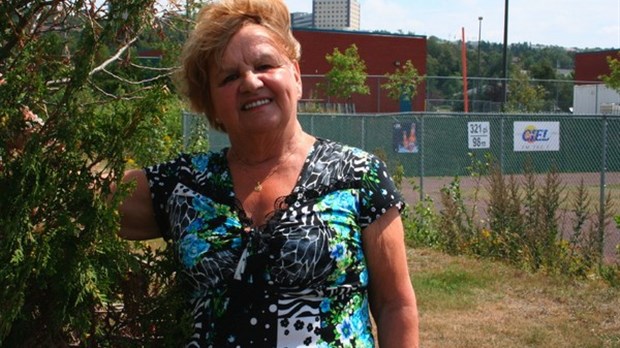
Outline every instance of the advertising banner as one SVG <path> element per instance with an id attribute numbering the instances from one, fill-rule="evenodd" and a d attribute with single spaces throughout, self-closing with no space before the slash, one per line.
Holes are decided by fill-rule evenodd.
<path id="1" fill-rule="evenodd" d="M 395 122 L 393 125 L 393 147 L 395 152 L 400 153 L 418 153 L 419 151 L 417 135 L 417 127 L 415 122 L 407 123 Z"/>
<path id="2" fill-rule="evenodd" d="M 528 121 L 526 122 L 514 122 L 513 126 L 514 132 L 514 151 L 517 152 L 542 151 L 560 151 L 560 122 L 538 122 Z"/>

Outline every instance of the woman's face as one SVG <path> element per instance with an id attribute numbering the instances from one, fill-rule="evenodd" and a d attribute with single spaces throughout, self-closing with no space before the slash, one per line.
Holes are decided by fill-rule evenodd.
<path id="1" fill-rule="evenodd" d="M 237 134 L 242 135 L 263 133 L 283 129 L 294 121 L 298 101 L 301 96 L 301 79 L 298 63 L 288 59 L 270 37 L 268 32 L 264 27 L 254 24 L 249 24 L 242 27 L 232 38 L 225 50 L 220 64 L 209 64 L 210 87 L 214 110 L 214 115 L 223 125 L 229 135 Z"/>

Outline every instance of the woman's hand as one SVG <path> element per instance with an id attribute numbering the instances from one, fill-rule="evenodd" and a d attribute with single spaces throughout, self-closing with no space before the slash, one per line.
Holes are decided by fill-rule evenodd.
<path id="1" fill-rule="evenodd" d="M 135 187 L 123 201 L 120 206 L 120 211 L 121 221 L 120 219 L 121 228 L 118 234 L 123 238 L 130 240 L 144 240 L 162 237 L 157 224 L 153 207 L 150 190 L 145 170 L 136 169 L 126 171 L 122 180 L 127 183 L 134 183 Z M 112 191 L 116 191 L 115 186 Z"/>
<path id="2" fill-rule="evenodd" d="M 28 106 L 24 106 L 21 110 L 24 122 L 23 125 L 17 134 L 10 135 L 4 142 L 0 142 L 0 146 L 4 147 L 7 155 L 11 157 L 17 156 L 22 152 L 29 137 L 35 132 L 39 130 L 44 123 L 42 119 L 32 112 Z M 0 73 L 0 86 L 7 84 L 7 80 L 4 78 L 2 73 Z M 0 157 L 0 171 L 4 170 L 3 169 L 2 157 Z"/>
<path id="3" fill-rule="evenodd" d="M 44 121 L 27 106 L 23 106 L 21 110 L 24 122 L 24 126 L 20 130 L 18 134 L 6 140 L 4 145 L 9 155 L 16 155 L 22 151 L 28 139 L 33 133 L 38 131 L 44 124 Z M 0 86 L 7 84 L 7 82 L 2 73 L 0 73 Z"/>

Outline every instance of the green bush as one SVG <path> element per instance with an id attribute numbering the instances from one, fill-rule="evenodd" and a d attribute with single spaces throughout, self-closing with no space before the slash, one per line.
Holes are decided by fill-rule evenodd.
<path id="1" fill-rule="evenodd" d="M 0 83 L 0 211 L 0 346 L 175 346 L 186 337 L 188 314 L 175 273 L 171 251 L 162 246 L 152 247 L 150 243 L 129 243 L 115 236 L 119 226 L 117 206 L 132 186 L 120 184 L 116 195 L 110 196 L 110 185 L 119 183 L 125 169 L 165 160 L 182 150 L 181 106 L 169 77 L 172 67 L 160 66 L 158 70 L 147 70 L 129 54 L 132 50 L 126 48 L 146 37 L 149 30 L 161 29 L 152 0 L 98 4 L 99 8 L 83 9 L 80 2 L 60 1 L 51 6 L 40 1 L 24 7 L 10 1 L 0 3 L 0 31 L 3 35 L 0 51 L 0 72 L 5 83 Z M 196 149 L 206 146 L 204 138 L 197 137 L 187 148 Z M 40 126 L 25 119 L 26 115 L 33 116 L 28 109 L 45 122 Z M 162 75 L 152 80 L 153 71 Z"/>

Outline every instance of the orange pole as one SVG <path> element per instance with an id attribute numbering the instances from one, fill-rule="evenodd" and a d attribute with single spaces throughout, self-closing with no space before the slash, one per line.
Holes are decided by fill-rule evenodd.
<path id="1" fill-rule="evenodd" d="M 463 26 L 462 28 L 462 69 L 463 83 L 464 105 L 464 111 L 466 114 L 469 110 L 468 90 L 467 73 L 467 66 L 466 49 L 465 34 L 465 30 Z"/>

